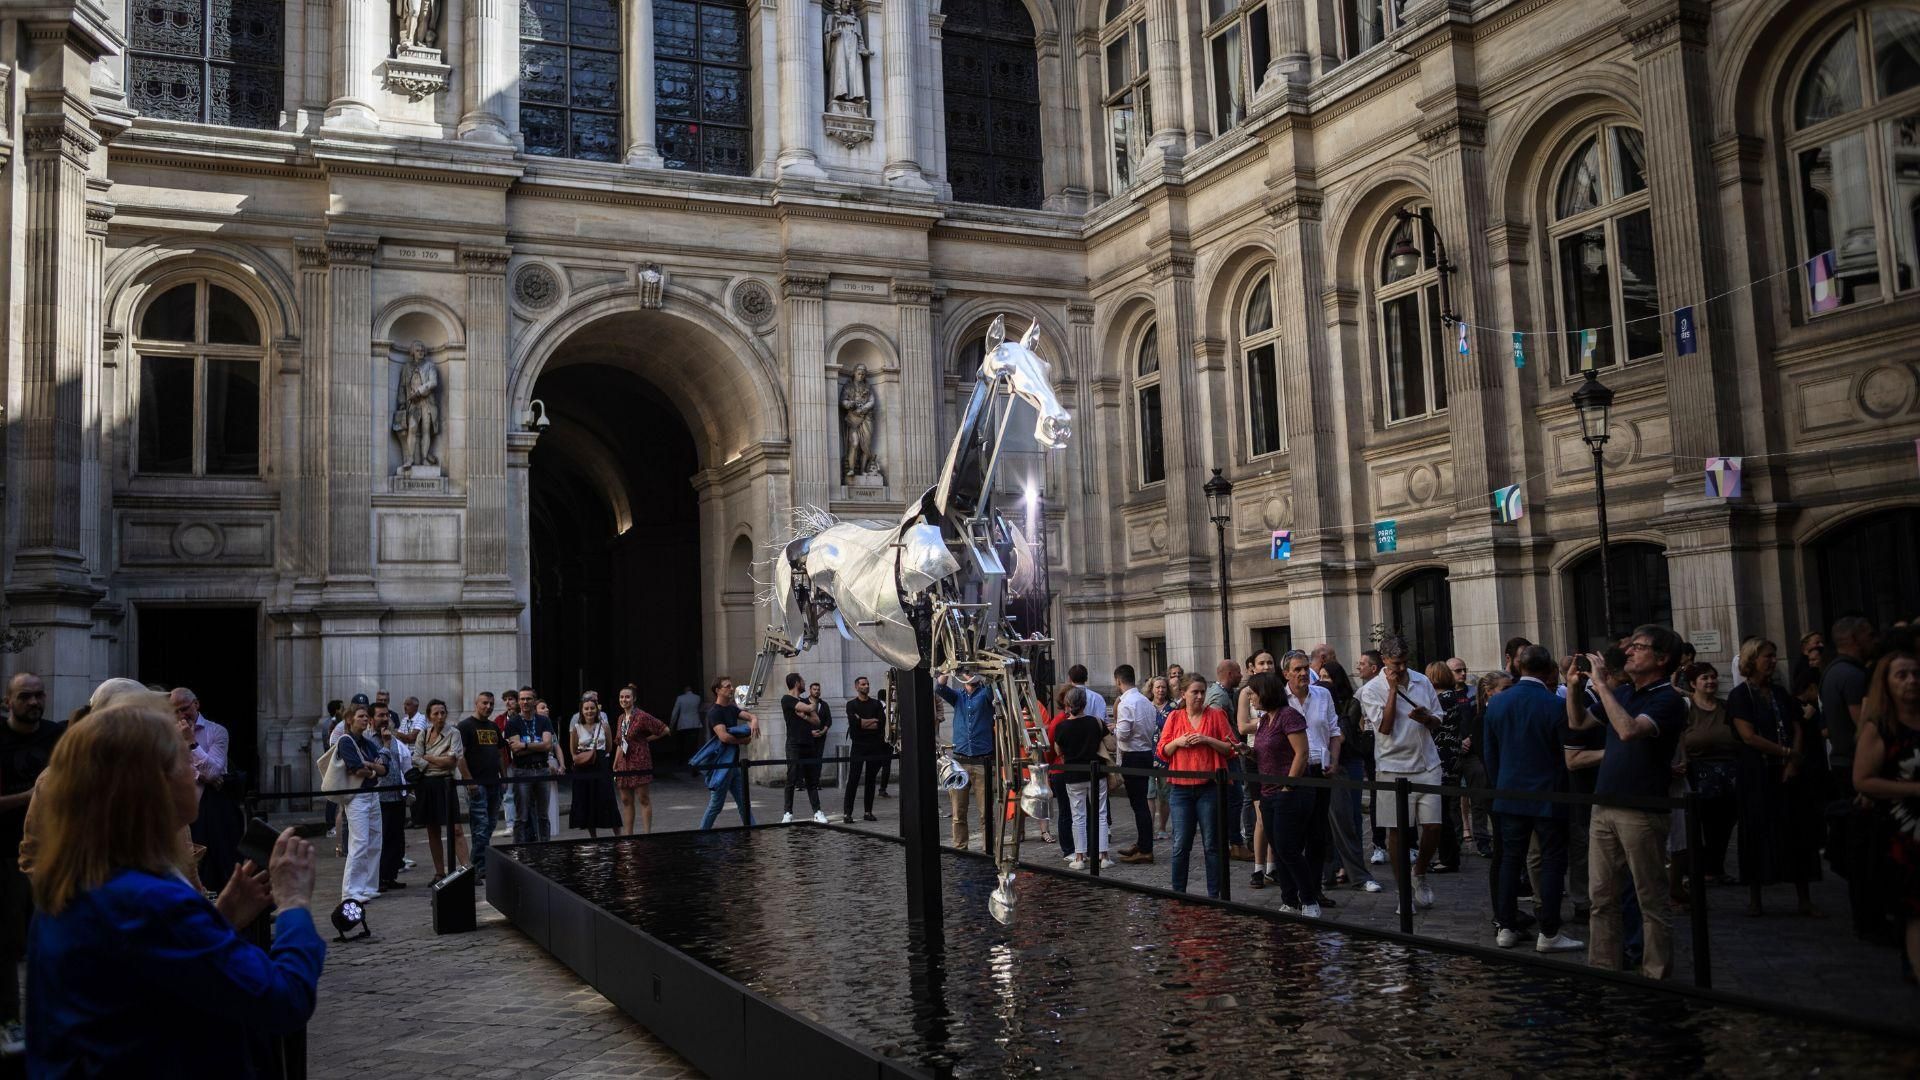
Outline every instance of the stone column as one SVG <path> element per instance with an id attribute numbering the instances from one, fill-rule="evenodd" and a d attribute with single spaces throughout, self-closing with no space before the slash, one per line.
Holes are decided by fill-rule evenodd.
<path id="1" fill-rule="evenodd" d="M 780 128 L 780 150 L 776 163 L 782 179 L 822 179 L 826 174 L 818 167 L 814 136 L 819 123 L 815 89 L 824 55 L 819 33 L 814 28 L 815 0 L 785 0 L 777 9 L 780 97 L 778 113 Z"/>
<path id="2" fill-rule="evenodd" d="M 1156 250 L 1148 266 L 1155 299 L 1157 333 L 1163 352 L 1162 384 L 1167 483 L 1165 487 L 1168 565 L 1162 582 L 1169 655 L 1220 658 L 1227 644 L 1218 639 L 1220 595 L 1217 576 L 1216 537 L 1200 487 L 1213 466 L 1232 472 L 1222 449 L 1225 441 L 1209 439 L 1206 418 L 1213 409 L 1199 364 L 1192 361 L 1200 335 L 1194 292 L 1192 255 L 1184 250 Z"/>
<path id="3" fill-rule="evenodd" d="M 781 280 L 787 308 L 784 330 L 789 377 L 790 425 L 793 497 L 795 506 L 826 506 L 832 495 L 836 405 L 825 378 L 824 297 L 828 281 L 827 275 L 790 270 Z"/>
<path id="4" fill-rule="evenodd" d="M 298 428 L 300 437 L 293 472 L 296 495 L 293 510 L 295 560 L 301 577 L 317 581 L 324 578 L 327 568 L 326 520 L 329 457 L 327 419 L 330 359 L 327 347 L 328 250 L 324 242 L 303 240 L 296 245 L 299 268 L 300 311 L 306 322 L 302 329 L 302 370 L 299 379 Z"/>
<path id="5" fill-rule="evenodd" d="M 1149 81 L 1152 97 L 1154 127 L 1150 145 L 1171 164 L 1183 159 L 1187 134 L 1181 123 L 1185 112 L 1185 95 L 1181 79 L 1180 30 L 1185 7 L 1176 0 L 1149 0 L 1148 14 L 1149 62 Z"/>
<path id="6" fill-rule="evenodd" d="M 931 187 L 922 176 L 917 145 L 918 112 L 915 85 L 917 74 L 913 61 L 918 31 L 925 19 L 921 0 L 884 0 L 884 50 L 886 153 L 885 178 L 890 185 L 914 192 L 931 192 Z"/>
<path id="7" fill-rule="evenodd" d="M 531 587 L 529 518 L 530 510 L 530 454 L 539 437 L 539 433 L 511 429 L 504 434 L 507 507 L 504 517 L 509 524 L 511 553 L 510 565 L 511 587 L 521 603 L 517 616 L 518 629 L 513 671 L 531 672 Z M 484 665 L 476 667 L 470 663 L 467 672 L 470 686 L 475 686 L 475 679 L 490 679 L 492 674 Z"/>
<path id="8" fill-rule="evenodd" d="M 1289 620 L 1296 643 L 1310 644 L 1337 636 L 1327 597 L 1339 592 L 1344 575 L 1336 568 L 1344 554 L 1340 536 L 1323 533 L 1323 504 L 1340 483 L 1330 380 L 1313 377 L 1331 369 L 1323 327 L 1326 255 L 1321 230 L 1322 197 L 1317 190 L 1297 187 L 1283 193 L 1270 207 L 1274 228 L 1275 266 L 1274 287 L 1284 418 L 1287 433 L 1293 553 L 1282 570 L 1288 586 Z"/>
<path id="9" fill-rule="evenodd" d="M 463 244 L 458 251 L 467 277 L 467 356 L 465 481 L 468 495 L 464 538 L 466 574 L 463 597 L 499 599 L 511 591 L 508 575 L 507 415 L 508 315 L 506 271 L 511 251 L 503 247 Z"/>
<path id="10" fill-rule="evenodd" d="M 509 0 L 465 0 L 464 31 L 464 112 L 457 127 L 460 140 L 486 144 L 510 145 L 517 117 L 515 56 L 518 48 L 516 20 L 510 19 Z M 355 0 L 332 0 L 336 5 L 359 2 Z"/>
<path id="11" fill-rule="evenodd" d="M 930 309 L 932 291 L 929 282 L 896 280 L 892 283 L 897 310 L 901 375 L 900 399 L 896 406 L 898 428 L 909 437 L 898 440 L 904 449 L 900 460 L 889 464 L 891 485 L 901 498 L 912 499 L 934 482 L 939 465 L 938 452 L 925 446 L 927 436 L 935 430 L 935 405 L 939 391 L 937 379 L 939 366 L 932 353 Z"/>
<path id="12" fill-rule="evenodd" d="M 392 14 L 390 6 L 380 0 L 334 0 L 331 43 L 332 97 L 327 107 L 323 122 L 324 127 L 373 131 L 378 129 L 378 104 L 381 92 L 376 69 L 386 55 Z"/>
<path id="13" fill-rule="evenodd" d="M 328 443 L 327 562 L 329 589 L 335 591 L 371 591 L 371 509 L 373 448 L 376 432 L 386 427 L 373 414 L 372 360 L 369 353 L 372 316 L 372 261 L 378 245 L 372 238 L 329 238 L 328 242 Z"/>
<path id="14" fill-rule="evenodd" d="M 656 145 L 656 121 L 653 70 L 654 37 L 652 0 L 624 0 L 623 24 L 626 59 L 622 76 L 622 104 L 627 164 L 660 169 L 664 163 Z"/>
<path id="15" fill-rule="evenodd" d="M 1286 81 L 1305 83 L 1310 76 L 1307 23 L 1303 0 L 1274 0 L 1272 16 L 1269 23 L 1271 40 L 1271 60 L 1263 78 L 1263 92 L 1271 93 Z"/>

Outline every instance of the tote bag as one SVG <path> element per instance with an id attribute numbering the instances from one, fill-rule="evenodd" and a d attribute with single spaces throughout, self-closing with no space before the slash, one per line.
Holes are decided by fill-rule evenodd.
<path id="1" fill-rule="evenodd" d="M 338 741 L 315 762 L 320 781 L 319 786 L 322 791 L 333 792 L 348 788 L 352 785 L 345 766 L 338 754 Z M 344 808 L 355 792 L 324 796 L 325 800 L 336 804 Z M 343 739 L 352 736 L 342 735 Z"/>

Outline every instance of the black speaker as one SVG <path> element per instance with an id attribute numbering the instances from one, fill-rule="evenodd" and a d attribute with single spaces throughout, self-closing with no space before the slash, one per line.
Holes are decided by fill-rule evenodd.
<path id="1" fill-rule="evenodd" d="M 435 934 L 470 932 L 476 929 L 475 873 L 472 867 L 463 867 L 434 883 L 431 888 L 431 912 L 432 928 Z"/>

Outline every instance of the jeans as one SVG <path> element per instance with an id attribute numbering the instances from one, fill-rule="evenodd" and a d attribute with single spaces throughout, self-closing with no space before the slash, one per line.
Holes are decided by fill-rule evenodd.
<path id="1" fill-rule="evenodd" d="M 550 820 L 548 816 L 547 786 L 542 784 L 522 784 L 514 786 L 518 789 L 513 827 L 513 839 L 516 844 L 542 842 L 551 839 Z M 543 764 L 536 766 L 513 766 L 512 776 L 549 776 L 549 769 Z"/>
<path id="2" fill-rule="evenodd" d="M 1537 911 L 1539 932 L 1550 939 L 1560 930 L 1561 904 L 1567 854 L 1567 824 L 1565 820 L 1520 814 L 1496 813 L 1494 817 L 1497 829 L 1496 854 L 1498 873 L 1495 894 L 1496 919 L 1502 928 L 1519 931 L 1519 887 L 1526 870 L 1530 844 L 1537 839 L 1540 851 L 1541 871 L 1538 877 Z"/>
<path id="3" fill-rule="evenodd" d="M 1268 836 L 1275 857 L 1283 905 L 1298 908 L 1304 903 L 1317 902 L 1320 888 L 1317 868 L 1309 865 L 1306 849 L 1314 805 L 1314 789 L 1296 786 L 1264 795 L 1262 802 Z"/>
<path id="4" fill-rule="evenodd" d="M 1172 845 L 1171 888 L 1177 892 L 1187 892 L 1189 862 L 1196 824 L 1199 829 L 1203 846 L 1208 897 L 1218 898 L 1221 872 L 1217 827 L 1217 809 L 1220 791 L 1212 781 L 1197 783 L 1173 783 L 1170 796 L 1170 826 Z"/>
<path id="5" fill-rule="evenodd" d="M 485 876 L 486 858 L 495 823 L 502 809 L 502 792 L 499 787 L 491 786 L 483 788 L 471 784 L 468 788 L 468 819 L 470 838 L 471 864 L 479 876 Z"/>
<path id="6" fill-rule="evenodd" d="M 1067 784 L 1067 790 L 1072 822 L 1072 840 L 1075 854 L 1086 855 L 1091 851 L 1097 855 L 1109 850 L 1109 828 L 1105 810 L 1107 803 L 1106 782 L 1103 778 L 1098 785 L 1086 781 Z M 1089 838 L 1089 816 L 1097 820 L 1097 847 L 1091 846 Z M 1094 802 L 1093 813 L 1089 815 L 1089 800 Z"/>
<path id="7" fill-rule="evenodd" d="M 1631 887 L 1639 902 L 1645 937 L 1643 975 L 1660 980 L 1671 975 L 1671 920 L 1667 907 L 1667 845 L 1669 821 L 1668 813 L 1607 806 L 1593 807 L 1590 831 L 1591 900 L 1589 962 L 1592 966 L 1617 970 L 1622 947 L 1623 915 L 1622 893 Z"/>
<path id="8" fill-rule="evenodd" d="M 850 749 L 850 755 L 853 759 L 847 768 L 844 798 L 843 817 L 852 817 L 857 790 L 864 781 L 864 813 L 871 815 L 873 811 L 876 786 L 891 751 L 883 745 L 872 747 L 863 747 L 855 743 Z"/>
<path id="9" fill-rule="evenodd" d="M 709 800 L 700 825 L 700 830 L 708 830 L 713 827 L 728 794 L 732 794 L 740 815 L 743 825 L 750 826 L 754 824 L 747 798 L 747 770 L 742 767 L 728 770 L 731 774 L 729 781 L 719 787 L 710 789 Z"/>
<path id="10" fill-rule="evenodd" d="M 1152 810 L 1148 797 L 1149 777 L 1128 775 L 1124 779 L 1126 794 L 1133 813 L 1136 829 L 1135 851 L 1144 854 L 1151 854 L 1153 833 Z M 1151 768 L 1154 760 L 1154 751 L 1122 751 L 1120 765 L 1125 768 Z"/>
<path id="11" fill-rule="evenodd" d="M 813 812 L 820 813 L 819 785 L 822 768 L 819 762 L 802 763 L 802 759 L 822 757 L 820 749 L 812 745 L 797 745 L 789 744 L 787 748 L 787 776 L 784 793 L 784 809 L 786 814 L 792 814 L 795 788 L 803 783 Z"/>
<path id="12" fill-rule="evenodd" d="M 955 760 L 969 777 L 966 787 L 948 792 L 951 814 L 951 838 L 953 847 L 965 850 L 969 839 L 970 803 L 977 798 L 983 843 L 982 850 L 990 853 L 994 850 L 993 825 L 995 810 L 1002 794 L 995 790 L 997 783 L 992 755 L 974 756 L 955 754 Z"/>

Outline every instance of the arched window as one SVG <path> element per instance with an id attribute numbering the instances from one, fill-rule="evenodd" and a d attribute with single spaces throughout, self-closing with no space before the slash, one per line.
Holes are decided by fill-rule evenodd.
<path id="1" fill-rule="evenodd" d="M 1410 648 L 1409 665 L 1421 669 L 1430 663 L 1449 659 L 1454 651 L 1448 575 L 1444 568 L 1431 568 L 1417 571 L 1397 581 L 1388 593 L 1392 633 L 1404 638 Z"/>
<path id="2" fill-rule="evenodd" d="M 1798 259 L 1812 260 L 1832 251 L 1832 264 L 1811 266 L 1805 275 L 1809 312 L 1815 314 L 1913 289 L 1920 260 L 1920 8 L 1886 6 L 1859 11 L 1817 49 L 1798 80 L 1793 97 L 1793 129 L 1789 140 L 1800 229 Z"/>
<path id="3" fill-rule="evenodd" d="M 1553 191 L 1553 239 L 1568 371 L 1579 371 L 1586 365 L 1586 342 L 1591 341 L 1591 364 L 1598 368 L 1661 354 L 1663 346 L 1657 288 L 1643 134 L 1635 128 L 1603 124 L 1584 134 L 1559 173 Z"/>
<path id="4" fill-rule="evenodd" d="M 1611 607 L 1604 605 L 1599 554 L 1597 549 L 1574 563 L 1566 572 L 1572 589 L 1574 647 L 1584 650 L 1601 651 L 1636 626 L 1651 623 L 1671 626 L 1673 617 L 1665 549 L 1651 543 L 1629 542 L 1610 544 L 1612 599 Z"/>
<path id="5" fill-rule="evenodd" d="M 1032 19 L 1021 0 L 947 0 L 942 49 L 944 81 L 948 175 L 955 201 L 1037 209 L 1044 199 L 1036 42 Z"/>
<path id="6" fill-rule="evenodd" d="M 1146 20 L 1143 0 L 1109 0 L 1103 36 L 1106 120 L 1110 190 L 1117 194 L 1134 183 L 1152 130 L 1152 119 Z"/>
<path id="7" fill-rule="evenodd" d="M 620 133 L 621 22 L 618 0 L 524 0 L 520 7 L 521 60 L 520 122 L 528 154 L 605 161 L 618 161 L 622 149 Z"/>
<path id="8" fill-rule="evenodd" d="M 150 302 L 139 320 L 133 348 L 140 369 L 135 469 L 140 473 L 221 476 L 251 476 L 259 474 L 262 421 L 261 367 L 264 354 L 261 326 L 253 310 L 236 293 L 203 278 L 173 285 Z"/>
<path id="9" fill-rule="evenodd" d="M 281 120 L 284 4 L 279 0 L 133 0 L 128 9 L 128 91 L 132 106 L 142 115 L 172 120 L 262 129 L 278 128 Z"/>
<path id="10" fill-rule="evenodd" d="M 1139 477 L 1142 485 L 1165 481 L 1165 460 L 1163 427 L 1160 353 L 1157 340 L 1157 326 L 1149 324 L 1137 351 L 1134 370 L 1134 385 L 1140 454 Z"/>
<path id="11" fill-rule="evenodd" d="M 1249 100 L 1262 86 L 1272 57 L 1268 10 L 1264 0 L 1208 0 L 1207 54 L 1213 97 L 1214 133 L 1223 133 L 1244 119 Z"/>
<path id="12" fill-rule="evenodd" d="M 1811 606 L 1820 621 L 1815 628 L 1830 629 L 1834 619 L 1851 614 L 1865 615 L 1883 630 L 1895 621 L 1920 616 L 1920 566 L 1911 555 L 1920 548 L 1920 508 L 1906 507 L 1866 515 L 1822 536 L 1814 546 L 1819 592 Z"/>
<path id="13" fill-rule="evenodd" d="M 1240 353 L 1245 376 L 1249 455 L 1256 457 L 1281 451 L 1286 445 L 1279 400 L 1277 333 L 1275 326 L 1271 274 L 1262 274 L 1249 294 L 1242 311 Z"/>
<path id="14" fill-rule="evenodd" d="M 1438 261 L 1429 220 L 1430 207 L 1407 207 L 1382 248 L 1376 310 L 1380 328 L 1380 349 L 1387 422 L 1426 416 L 1446 409 L 1446 386 L 1441 360 L 1444 354 Z"/>
<path id="15" fill-rule="evenodd" d="M 751 47 L 749 13 L 744 0 L 654 0 L 654 79 L 657 145 L 667 168 L 744 177 L 751 171 Z"/>

